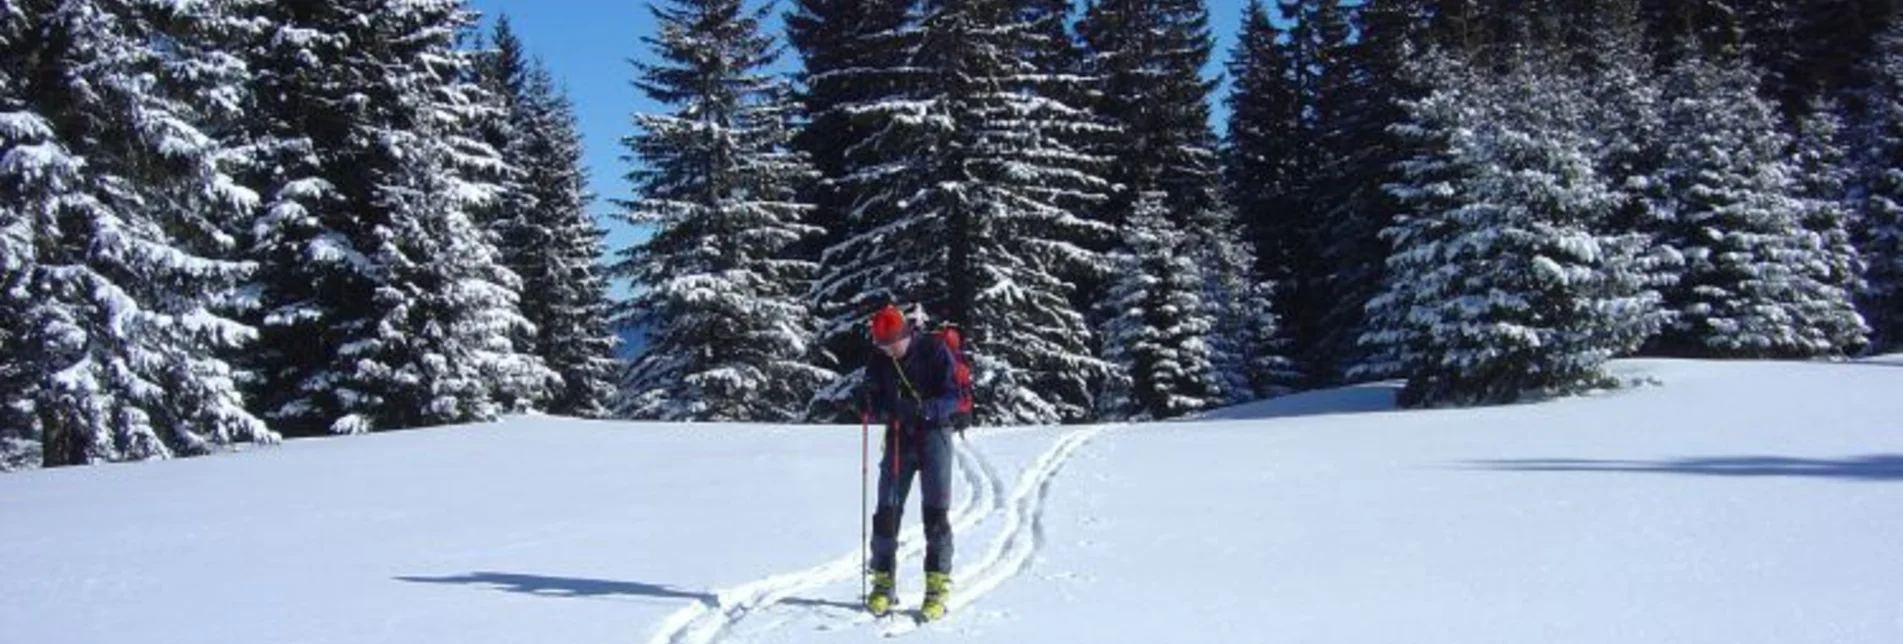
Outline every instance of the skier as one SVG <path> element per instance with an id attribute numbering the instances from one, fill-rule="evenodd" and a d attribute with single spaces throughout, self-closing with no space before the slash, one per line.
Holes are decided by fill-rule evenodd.
<path id="1" fill-rule="evenodd" d="M 866 366 L 869 414 L 886 426 L 877 487 L 878 508 L 873 515 L 870 570 L 871 590 L 866 599 L 868 611 L 881 617 L 891 611 L 894 601 L 897 538 L 902 512 L 915 474 L 922 478 L 922 511 L 927 543 L 924 565 L 926 590 L 919 614 L 928 621 L 942 617 L 950 590 L 953 541 L 948 515 L 951 498 L 953 447 L 949 423 L 961 404 L 954 355 L 939 334 L 922 334 L 896 306 L 888 305 L 871 317 L 871 336 L 876 347 Z"/>

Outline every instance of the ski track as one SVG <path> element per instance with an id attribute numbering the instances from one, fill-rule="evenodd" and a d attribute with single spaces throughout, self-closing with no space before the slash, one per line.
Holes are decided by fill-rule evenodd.
<path id="1" fill-rule="evenodd" d="M 856 549 L 843 556 L 804 570 L 772 576 L 716 591 L 714 605 L 698 600 L 663 619 L 657 633 L 649 639 L 649 644 L 707 644 L 729 634 L 748 617 L 793 595 L 857 577 L 861 569 L 861 551 Z M 969 489 L 973 490 L 951 512 L 954 531 L 967 530 L 999 507 L 1003 492 L 1003 483 L 982 453 L 960 439 L 956 444 L 956 466 Z M 924 543 L 922 526 L 915 526 L 901 534 L 897 557 L 903 560 L 922 556 Z"/>
<path id="2" fill-rule="evenodd" d="M 1097 426 L 1067 433 L 1021 475 L 1012 492 L 1002 528 L 983 557 L 966 569 L 970 571 L 955 575 L 952 597 L 947 603 L 947 614 L 939 623 L 956 617 L 962 609 L 1028 569 L 1045 541 L 1044 511 L 1052 483 L 1074 453 L 1113 426 Z M 914 631 L 924 625 L 914 619 L 899 619 L 882 631 L 885 637 L 894 637 Z M 1002 484 L 994 472 L 988 472 L 995 483 Z"/>

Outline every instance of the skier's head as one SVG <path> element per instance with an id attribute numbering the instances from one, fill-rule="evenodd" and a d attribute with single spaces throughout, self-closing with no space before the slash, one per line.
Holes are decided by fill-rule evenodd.
<path id="1" fill-rule="evenodd" d="M 904 355 L 909 346 L 911 335 L 910 323 L 895 305 L 887 305 L 873 315 L 870 323 L 873 342 L 887 355 L 895 357 Z"/>

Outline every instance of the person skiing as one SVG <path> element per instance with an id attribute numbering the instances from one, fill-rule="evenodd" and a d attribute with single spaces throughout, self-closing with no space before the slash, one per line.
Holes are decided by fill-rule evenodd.
<path id="1" fill-rule="evenodd" d="M 903 509 L 915 475 L 921 478 L 921 508 L 927 543 L 924 564 L 926 590 L 919 614 L 928 621 L 944 616 L 951 583 L 953 537 L 948 515 L 951 499 L 953 449 L 950 423 L 961 402 L 954 355 L 938 334 L 922 334 L 896 306 L 888 305 L 871 316 L 870 329 L 875 348 L 866 365 L 868 414 L 886 426 L 877 486 L 878 505 L 872 519 L 870 575 L 871 589 L 866 598 L 867 609 L 877 617 L 888 614 L 895 603 L 897 537 Z"/>

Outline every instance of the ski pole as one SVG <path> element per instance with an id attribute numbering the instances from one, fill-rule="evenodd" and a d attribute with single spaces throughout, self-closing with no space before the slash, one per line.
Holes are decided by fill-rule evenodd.
<path id="1" fill-rule="evenodd" d="M 860 577 L 862 589 L 861 601 L 862 605 L 869 597 L 865 572 L 869 566 L 867 550 L 869 539 L 867 523 L 867 519 L 869 508 L 867 488 L 867 477 L 869 469 L 869 412 L 862 406 L 862 454 L 861 467 L 862 531 L 860 540 L 862 559 L 862 564 Z"/>

